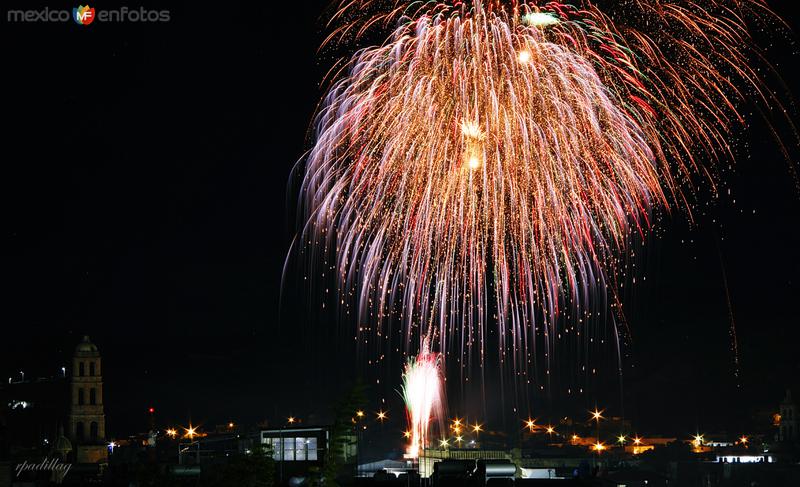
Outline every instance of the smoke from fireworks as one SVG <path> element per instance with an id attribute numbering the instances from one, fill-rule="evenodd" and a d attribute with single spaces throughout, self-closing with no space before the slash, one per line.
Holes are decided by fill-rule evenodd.
<path id="1" fill-rule="evenodd" d="M 515 367 L 526 368 L 538 339 L 549 352 L 555 344 L 558 320 L 566 314 L 578 331 L 599 310 L 592 296 L 615 296 L 620 258 L 635 235 L 645 236 L 653 224 L 655 211 L 676 207 L 688 210 L 695 184 L 703 180 L 715 187 L 712 161 L 732 151 L 727 141 L 734 124 L 742 120 L 736 104 L 750 97 L 771 101 L 750 61 L 754 52 L 744 20 L 770 14 L 762 0 L 640 0 L 600 3 L 579 0 L 570 5 L 557 2 L 420 2 L 398 6 L 382 15 L 354 19 L 353 9 L 371 10 L 372 2 L 352 2 L 336 14 L 336 20 L 347 19 L 331 38 L 352 39 L 378 26 L 394 26 L 386 43 L 357 51 L 326 95 L 315 122 L 314 144 L 304 161 L 300 208 L 305 220 L 301 239 L 311 261 L 320 260 L 337 275 L 339 300 L 344 310 L 357 316 L 360 332 L 384 340 L 400 332 L 404 345 L 427 336 L 437 340 L 439 350 L 454 349 L 458 358 L 477 349 L 482 360 L 488 321 L 497 321 L 501 360 L 509 351 Z"/>
<path id="2" fill-rule="evenodd" d="M 417 458 L 420 450 L 428 446 L 428 435 L 432 421 L 438 422 L 441 429 L 444 419 L 444 400 L 443 377 L 441 366 L 440 355 L 429 350 L 429 343 L 426 338 L 423 343 L 419 354 L 407 362 L 403 376 L 402 391 L 407 413 L 407 418 L 411 434 L 407 454 L 408 458 Z"/>

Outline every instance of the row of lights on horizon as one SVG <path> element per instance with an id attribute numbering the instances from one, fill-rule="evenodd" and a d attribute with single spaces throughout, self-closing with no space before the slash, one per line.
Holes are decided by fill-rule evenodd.
<path id="1" fill-rule="evenodd" d="M 460 446 L 465 440 L 464 433 L 473 433 L 477 436 L 484 431 L 483 425 L 477 422 L 470 424 L 462 419 L 457 417 L 451 420 L 450 428 L 455 435 L 452 439 Z M 560 435 L 553 425 L 541 426 L 537 425 L 535 419 L 529 418 L 523 422 L 524 427 L 532 433 L 543 430 L 548 436 Z M 637 435 L 630 438 L 625 435 L 620 435 L 615 438 L 618 445 L 623 447 L 629 441 L 636 446 L 642 446 L 644 440 Z M 181 427 L 184 431 L 182 437 L 192 440 L 201 435 L 197 427 L 191 424 L 187 427 Z M 696 451 L 700 450 L 705 443 L 705 438 L 701 433 L 692 437 L 691 442 Z M 603 411 L 596 408 L 590 414 L 590 421 L 595 421 L 599 430 L 599 422 L 606 418 L 602 415 Z M 591 445 L 591 450 L 599 453 L 609 448 L 605 443 L 601 442 L 598 435 L 596 443 Z M 382 423 L 388 419 L 388 412 L 380 410 L 375 413 L 375 419 Z M 364 419 L 367 413 L 359 408 L 352 419 L 354 423 Z M 179 431 L 175 428 L 169 428 L 164 432 L 172 438 L 177 438 Z M 290 415 L 287 419 L 287 425 L 294 425 L 300 422 L 300 418 Z M 737 443 L 747 447 L 749 439 L 745 434 L 737 439 Z M 450 439 L 444 438 L 439 441 L 439 447 L 450 447 Z M 573 444 L 577 443 L 581 438 L 574 433 L 570 438 Z M 403 432 L 404 439 L 411 439 L 412 431 L 407 430 Z M 227 425 L 231 430 L 235 425 L 232 421 Z M 112 450 L 115 445 L 112 441 L 109 446 Z M 150 414 L 154 412 L 153 408 L 150 408 Z"/>
<path id="2" fill-rule="evenodd" d="M 178 428 L 170 427 L 164 430 L 166 435 L 173 439 L 180 437 L 185 439 L 194 440 L 195 438 L 205 436 L 205 433 L 199 432 L 199 426 L 194 426 L 190 420 L 188 427 L 179 427 L 184 431 L 180 436 Z M 226 427 L 230 430 L 233 430 L 236 426 L 234 422 L 228 422 Z M 155 407 L 149 407 L 147 412 L 152 416 L 155 412 Z M 109 445 L 110 449 L 111 445 Z"/>

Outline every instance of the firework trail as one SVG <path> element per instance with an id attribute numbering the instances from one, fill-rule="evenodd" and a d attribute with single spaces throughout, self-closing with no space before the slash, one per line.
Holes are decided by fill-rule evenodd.
<path id="1" fill-rule="evenodd" d="M 761 0 L 634 0 L 615 2 L 414 2 L 373 16 L 374 2 L 353 0 L 336 13 L 333 21 L 343 24 L 330 37 L 348 42 L 381 27 L 392 31 L 384 44 L 358 50 L 337 76 L 321 105 L 314 126 L 314 145 L 301 164 L 303 175 L 299 208 L 304 223 L 299 242 L 309 261 L 336 273 L 339 303 L 346 314 L 357 316 L 359 334 L 385 340 L 400 333 L 405 352 L 413 353 L 414 340 L 435 336 L 438 350 L 453 350 L 456 357 L 483 357 L 488 323 L 496 323 L 501 357 L 517 370 L 529 367 L 532 352 L 540 347 L 552 356 L 559 324 L 566 317 L 580 332 L 598 313 L 595 295 L 616 302 L 622 256 L 632 239 L 646 236 L 659 212 L 679 208 L 688 212 L 698 183 L 715 189 L 714 161 L 731 154 L 730 133 L 743 120 L 736 106 L 745 100 L 775 101 L 758 77 L 754 49 L 744 21 L 772 16 Z"/>
<path id="2" fill-rule="evenodd" d="M 727 306 L 730 324 L 729 329 L 730 347 L 733 358 L 733 374 L 738 388 L 742 388 L 741 377 L 741 372 L 738 341 L 736 325 L 730 291 L 721 247 L 718 237 L 715 241 L 719 259 Z"/>
<path id="3" fill-rule="evenodd" d="M 429 350 L 429 341 L 425 339 L 418 355 L 407 362 L 403 376 L 402 392 L 407 412 L 407 418 L 411 434 L 407 454 L 408 458 L 418 458 L 420 449 L 427 447 L 431 421 L 438 421 L 441 430 L 445 418 L 443 378 L 440 355 Z"/>

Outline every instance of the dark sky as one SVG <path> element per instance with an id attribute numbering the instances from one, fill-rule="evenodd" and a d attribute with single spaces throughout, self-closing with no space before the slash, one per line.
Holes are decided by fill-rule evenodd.
<path id="1" fill-rule="evenodd" d="M 307 130 L 321 90 L 318 84 L 333 61 L 316 50 L 326 31 L 320 19 L 325 2 L 252 2 L 204 8 L 191 3 L 147 3 L 147 8 L 170 8 L 172 21 L 160 24 L 7 24 L 3 12 L 4 129 L 2 191 L 4 200 L 2 334 L 0 338 L 0 378 L 24 371 L 28 377 L 50 375 L 62 365 L 81 336 L 89 333 L 104 355 L 109 432 L 119 435 L 144 428 L 146 407 L 156 407 L 161 423 L 276 420 L 291 414 L 324 419 L 336 397 L 359 372 L 349 332 L 310 319 L 303 296 L 291 289 L 280 314 L 281 271 L 294 227 L 291 210 L 296 193 L 286 186 L 292 166 L 308 147 Z M 693 225 L 679 211 L 666 218 L 658 235 L 647 242 L 641 282 L 624 303 L 633 340 L 625 349 L 625 371 L 621 380 L 609 366 L 582 396 L 537 398 L 533 413 L 583 412 L 597 401 L 612 414 L 626 414 L 643 430 L 688 433 L 698 429 L 743 428 L 759 409 L 774 407 L 788 385 L 800 385 L 798 296 L 800 196 L 789 165 L 756 114 L 738 144 L 740 154 L 732 169 L 723 171 L 726 193 L 717 201 L 701 204 Z M 793 38 L 778 38 L 768 53 L 789 88 L 783 95 L 799 95 L 800 76 Z M 369 392 L 373 410 L 383 398 L 396 420 L 401 416 L 396 392 L 400 370 Z M 740 378 L 735 380 L 724 272 L 736 327 Z M 474 396 L 450 398 L 455 413 L 481 415 Z M 775 7 L 794 28 L 800 18 L 779 6 Z M 786 138 L 793 158 L 798 154 L 790 135 Z M 17 8 L 33 8 L 29 2 L 17 2 Z"/>

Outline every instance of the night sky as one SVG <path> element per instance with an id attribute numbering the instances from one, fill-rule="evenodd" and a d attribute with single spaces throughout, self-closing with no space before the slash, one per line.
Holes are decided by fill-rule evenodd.
<path id="1" fill-rule="evenodd" d="M 309 312 L 306 296 L 291 285 L 281 294 L 281 273 L 295 228 L 294 209 L 297 188 L 288 183 L 292 167 L 309 146 L 308 130 L 333 54 L 316 50 L 325 34 L 323 2 L 254 2 L 202 8 L 192 3 L 146 4 L 151 9 L 170 8 L 172 21 L 158 24 L 7 24 L 3 12 L 4 119 L 2 194 L 4 199 L 2 333 L 0 337 L 0 376 L 52 376 L 65 363 L 81 336 L 88 333 L 104 355 L 108 432 L 119 436 L 145 429 L 147 407 L 156 407 L 159 423 L 280 421 L 291 413 L 312 422 L 329 419 L 332 404 L 364 369 L 356 358 L 351 331 Z M 613 367 L 605 366 L 582 395 L 538 397 L 528 409 L 534 414 L 582 414 L 596 404 L 632 419 L 640 431 L 680 434 L 750 427 L 757 413 L 774 409 L 789 385 L 800 395 L 799 306 L 800 188 L 793 172 L 799 152 L 786 123 L 772 116 L 795 162 L 787 161 L 756 112 L 737 143 L 737 161 L 721 172 L 724 182 L 719 200 L 702 197 L 692 224 L 680 210 L 664 217 L 660 231 L 643 246 L 638 284 L 624 299 L 632 339 L 624 348 L 624 373 L 620 379 Z M 768 55 L 786 84 L 772 83 L 798 122 L 790 97 L 800 96 L 800 73 L 793 35 L 764 36 Z M 388 407 L 399 430 L 399 361 L 396 373 L 370 386 L 370 408 Z M 503 414 L 516 421 L 509 404 L 482 405 L 474 396 L 449 398 L 452 412 L 476 417 Z M 736 325 L 740 377 L 736 378 L 730 331 L 732 314 Z M 774 1 L 776 10 L 796 29 L 800 18 Z M 615 362 L 610 344 L 604 365 Z M 34 8 L 30 2 L 15 2 L 14 8 Z"/>

